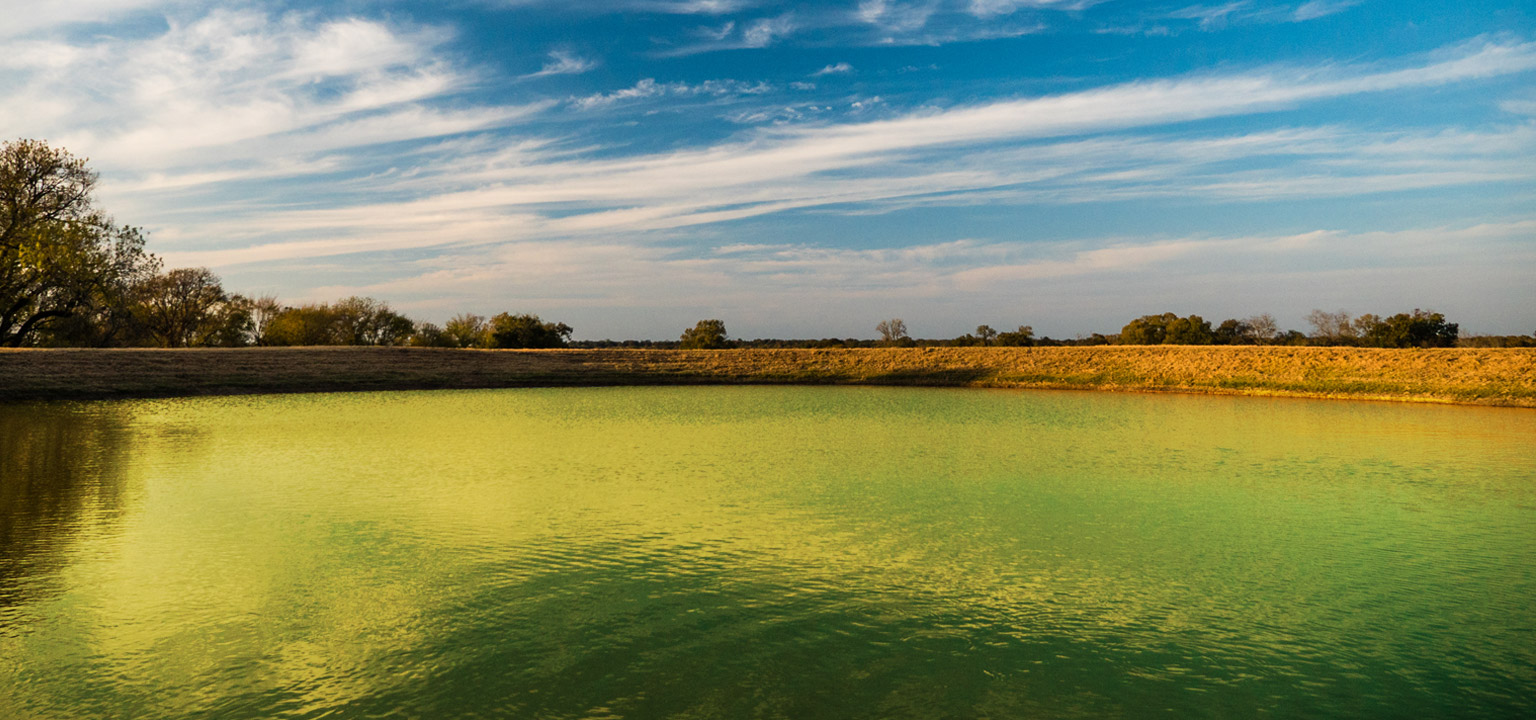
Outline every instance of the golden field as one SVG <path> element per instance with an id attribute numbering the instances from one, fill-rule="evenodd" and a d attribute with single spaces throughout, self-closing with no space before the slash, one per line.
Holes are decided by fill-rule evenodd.
<path id="1" fill-rule="evenodd" d="M 1303 347 L 1105 346 L 1037 348 L 749 349 L 705 351 L 645 350 L 452 350 L 417 348 L 322 347 L 317 348 L 0 350 L 0 401 L 288 392 L 605 385 L 697 384 L 863 384 L 1078 389 L 1350 398 L 1536 407 L 1536 349 L 1450 349 L 1404 350 Z"/>

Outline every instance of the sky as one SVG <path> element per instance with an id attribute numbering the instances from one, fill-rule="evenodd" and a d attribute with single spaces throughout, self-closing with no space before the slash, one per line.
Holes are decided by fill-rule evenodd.
<path id="1" fill-rule="evenodd" d="M 1219 320 L 1271 312 L 1283 327 L 1305 330 L 1310 309 L 1388 314 L 1422 308 L 1443 312 L 1467 334 L 1533 333 L 1536 320 L 1536 8 L 1523 0 L 1215 0 L 853 0 L 815 3 L 766 0 L 70 0 L 0 0 L 0 138 L 39 138 L 84 157 L 100 175 L 97 203 L 123 223 L 140 226 L 169 267 L 210 266 L 233 291 L 296 303 L 371 295 L 420 320 L 440 322 L 457 313 L 533 313 L 574 326 L 576 338 L 672 338 L 702 318 L 722 318 L 734 337 L 874 337 L 877 321 L 899 316 L 916 337 L 951 338 L 983 324 L 1061 337 L 1114 332 L 1140 314 L 1175 312 Z"/>

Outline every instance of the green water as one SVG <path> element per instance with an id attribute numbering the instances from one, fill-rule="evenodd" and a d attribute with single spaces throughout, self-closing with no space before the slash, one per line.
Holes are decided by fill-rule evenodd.
<path id="1" fill-rule="evenodd" d="M 1238 398 L 860 388 L 619 388 L 276 396 L 0 407 L 0 718 L 507 718 L 1528 717 L 1536 712 L 1536 411 Z"/>

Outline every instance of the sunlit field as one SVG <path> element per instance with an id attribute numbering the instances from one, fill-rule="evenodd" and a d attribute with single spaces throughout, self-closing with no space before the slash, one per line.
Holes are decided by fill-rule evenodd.
<path id="1" fill-rule="evenodd" d="M 480 351 L 401 348 L 283 348 L 147 350 L 0 350 L 0 399 L 68 399 L 274 392 L 535 386 L 774 383 L 916 385 L 1119 390 L 1382 399 L 1536 407 L 1536 349 L 1443 349 L 1395 350 L 1331 347 L 1224 347 L 1118 346 L 1064 348 L 743 349 L 711 351 L 625 350 Z"/>

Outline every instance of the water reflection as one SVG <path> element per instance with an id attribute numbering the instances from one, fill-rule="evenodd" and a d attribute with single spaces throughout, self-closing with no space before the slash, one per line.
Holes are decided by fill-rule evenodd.
<path id="1" fill-rule="evenodd" d="M 124 510 L 124 481 L 128 434 L 123 416 L 110 404 L 69 405 L 0 406 L 0 634 L 16 627 L 15 609 L 28 600 L 28 593 L 46 591 L 67 560 L 70 547 L 85 537 L 109 534 Z"/>
<path id="2" fill-rule="evenodd" d="M 132 452 L 112 455 L 120 511 L 82 510 L 67 528 L 114 527 L 109 543 L 77 541 L 47 571 L 61 591 L 22 598 L 26 633 L 0 639 L 0 716 L 270 717 L 274 716 L 843 717 L 1388 714 L 1409 705 L 1426 714 L 1514 714 L 1531 708 L 1536 590 L 1534 414 L 1386 405 L 1236 399 L 854 388 L 654 388 L 227 398 L 126 403 L 115 433 Z M 54 467 L 85 478 L 91 454 L 64 454 Z"/>

